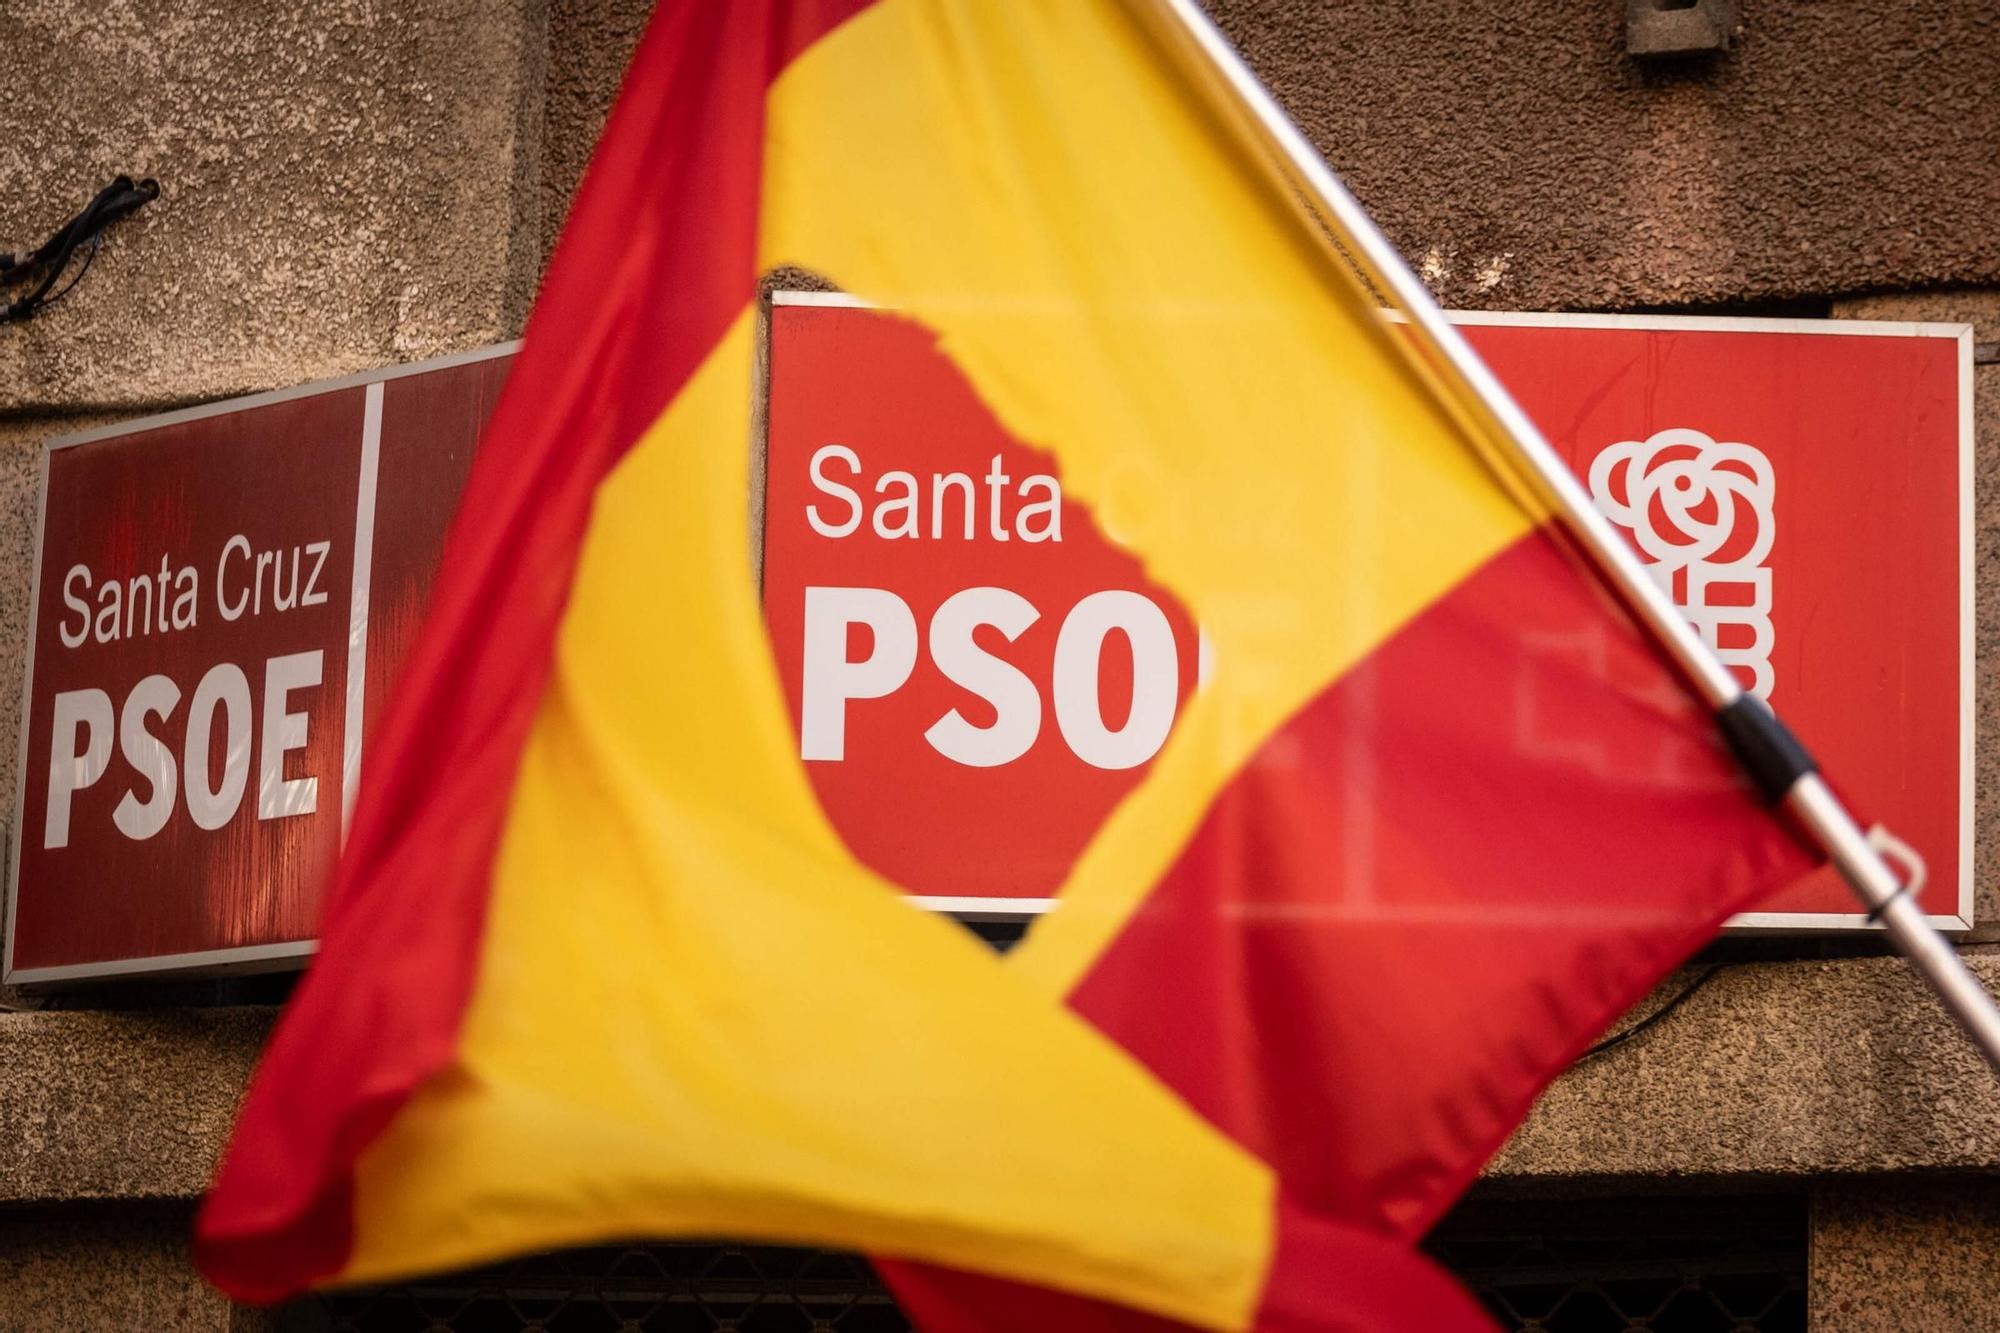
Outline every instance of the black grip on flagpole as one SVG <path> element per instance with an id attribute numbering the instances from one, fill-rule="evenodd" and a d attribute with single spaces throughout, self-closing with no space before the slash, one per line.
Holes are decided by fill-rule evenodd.
<path id="1" fill-rule="evenodd" d="M 1798 779 L 1817 771 L 1817 764 L 1799 741 L 1765 704 L 1745 693 L 1716 713 L 1716 720 L 1729 747 L 1761 796 L 1773 805 L 1782 802 Z"/>

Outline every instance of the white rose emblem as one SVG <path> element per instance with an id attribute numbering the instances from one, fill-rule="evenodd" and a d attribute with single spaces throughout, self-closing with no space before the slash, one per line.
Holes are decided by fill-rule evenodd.
<path id="1" fill-rule="evenodd" d="M 1629 531 L 1654 576 L 1725 664 L 1737 668 L 1751 694 L 1768 701 L 1772 687 L 1771 571 L 1764 566 L 1775 537 L 1773 470 L 1767 457 L 1751 444 L 1717 441 L 1696 429 L 1676 428 L 1658 432 L 1644 441 L 1622 441 L 1602 450 L 1592 462 L 1588 479 L 1594 502 L 1605 516 Z"/>

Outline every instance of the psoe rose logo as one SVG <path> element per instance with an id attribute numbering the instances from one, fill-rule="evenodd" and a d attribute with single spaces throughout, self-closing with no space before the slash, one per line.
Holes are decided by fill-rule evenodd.
<path id="1" fill-rule="evenodd" d="M 1641 440 L 1620 441 L 1602 450 L 1591 463 L 1588 480 L 1595 504 L 1605 516 L 1628 530 L 1654 578 L 1672 598 L 1723 662 L 1735 669 L 1750 693 L 1768 702 L 1772 691 L 1771 571 L 1766 565 L 1775 534 L 1773 469 L 1765 454 L 1749 443 L 1717 441 L 1699 430 L 1673 427 Z"/>

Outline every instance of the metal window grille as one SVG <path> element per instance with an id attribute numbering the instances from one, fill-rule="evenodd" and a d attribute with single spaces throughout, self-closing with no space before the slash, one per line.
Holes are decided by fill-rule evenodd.
<path id="1" fill-rule="evenodd" d="M 1802 1333 L 1806 1326 L 1806 1209 L 1796 1196 L 1468 1203 L 1444 1220 L 1427 1245 L 1474 1289 L 1506 1329 L 1537 1333 Z M 820 1333 L 901 1333 L 911 1327 L 863 1258 L 833 1251 L 691 1243 L 567 1250 L 488 1269 L 379 1289 L 333 1293 L 286 1308 L 275 1322 L 286 1333 Z"/>
<path id="2" fill-rule="evenodd" d="M 286 1309 L 276 1323 L 282 1333 L 819 1333 L 901 1333 L 911 1327 L 864 1258 L 842 1252 L 763 1246 L 666 1243 L 640 1246 L 579 1249 L 539 1255 L 494 1268 L 378 1289 L 330 1293 Z"/>
<path id="3" fill-rule="evenodd" d="M 1591 1333 L 1638 1330 L 1654 1333 L 1804 1333 L 1806 1326 L 1807 1209 L 1798 1195 L 1466 1203 L 1443 1221 L 1426 1246 L 1476 1292 L 1505 1328 L 1528 1333 Z"/>

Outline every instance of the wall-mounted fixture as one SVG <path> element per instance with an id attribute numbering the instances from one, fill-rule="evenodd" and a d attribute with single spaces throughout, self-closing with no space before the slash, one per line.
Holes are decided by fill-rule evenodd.
<path id="1" fill-rule="evenodd" d="M 1687 55 L 1728 51 L 1739 27 L 1736 0 L 1626 0 L 1626 50 L 1629 55 L 1645 57 Z"/>

